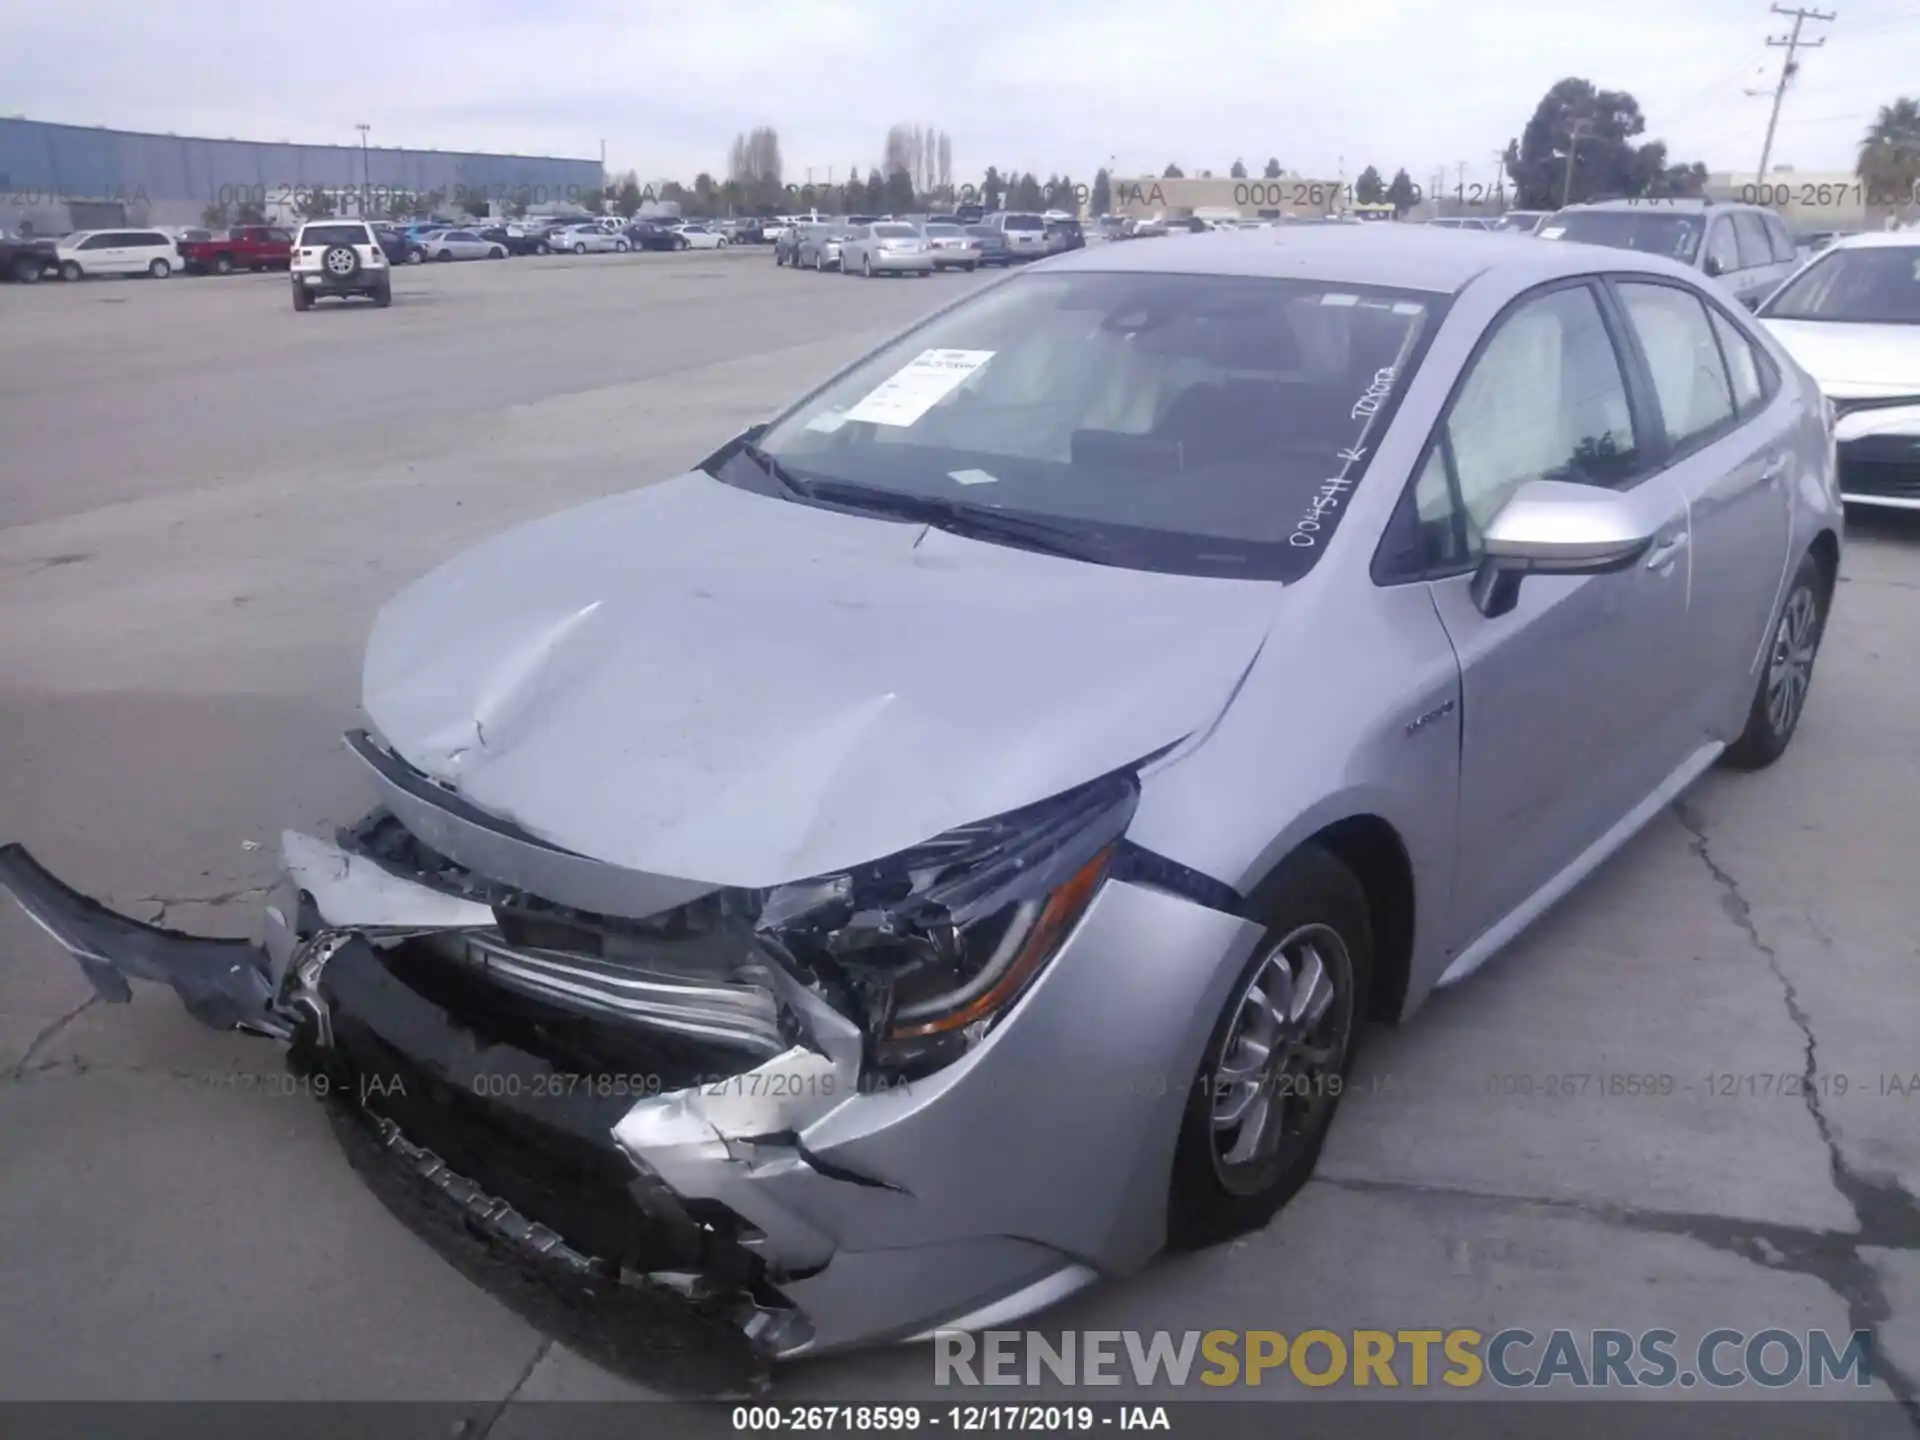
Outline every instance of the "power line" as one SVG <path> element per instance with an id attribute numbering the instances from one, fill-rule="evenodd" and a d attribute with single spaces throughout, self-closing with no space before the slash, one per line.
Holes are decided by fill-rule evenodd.
<path id="1" fill-rule="evenodd" d="M 1819 48 L 1825 44 L 1825 38 L 1802 41 L 1801 32 L 1804 22 L 1810 19 L 1824 23 L 1832 22 L 1837 16 L 1833 13 L 1810 10 L 1798 6 L 1789 9 L 1776 3 L 1771 8 L 1773 13 L 1794 18 L 1791 33 L 1786 37 L 1768 37 L 1766 44 L 1771 48 L 1785 48 L 1786 52 L 1775 92 L 1765 139 L 1756 176 L 1756 182 L 1765 183 L 1780 111 L 1787 85 L 1797 70 L 1796 52 L 1801 48 Z"/>

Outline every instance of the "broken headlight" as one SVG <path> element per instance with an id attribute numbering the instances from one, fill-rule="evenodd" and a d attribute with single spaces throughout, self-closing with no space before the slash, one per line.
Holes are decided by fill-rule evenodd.
<path id="1" fill-rule="evenodd" d="M 779 946 L 797 967 L 818 976 L 862 1025 L 872 1063 L 884 1073 L 910 1078 L 939 1069 L 978 1042 L 1028 987 L 1064 942 L 1101 886 L 1138 800 L 1137 781 L 1123 771 L 998 818 L 963 826 L 886 860 L 774 889 L 765 895 L 757 927 L 762 938 Z"/>

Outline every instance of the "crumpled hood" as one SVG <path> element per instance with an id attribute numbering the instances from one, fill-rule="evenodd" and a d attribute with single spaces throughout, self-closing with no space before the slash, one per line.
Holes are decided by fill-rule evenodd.
<path id="1" fill-rule="evenodd" d="M 1277 587 L 1268 583 L 1162 575 L 1094 565 L 961 538 L 913 524 L 836 513 L 736 489 L 697 472 L 539 520 L 496 537 L 414 583 L 377 616 L 365 659 L 364 708 L 399 756 L 480 807 L 555 845 L 628 868 L 722 885 L 769 886 L 880 858 L 944 831 L 1061 792 L 1203 729 L 1219 714 L 1261 646 Z"/>
<path id="2" fill-rule="evenodd" d="M 1874 395 L 1920 395 L 1920 327 L 1909 325 L 1848 324 L 1798 320 L 1768 319 L 1762 322 L 1823 388 L 1831 387 L 1846 399 Z"/>

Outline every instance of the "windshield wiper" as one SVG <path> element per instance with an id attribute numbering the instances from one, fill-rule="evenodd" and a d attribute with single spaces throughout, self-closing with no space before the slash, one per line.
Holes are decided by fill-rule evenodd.
<path id="1" fill-rule="evenodd" d="M 1000 542 L 1066 558 L 1095 559 L 1105 551 L 1086 531 L 1066 523 L 929 496 L 914 495 L 846 482 L 809 482 L 806 494 L 815 499 L 876 514 L 925 523 L 946 532 L 969 538 Z"/>
<path id="2" fill-rule="evenodd" d="M 797 477 L 778 460 L 752 441 L 742 441 L 739 451 L 791 495 L 803 498 L 812 498 L 814 492 L 812 484 Z"/>

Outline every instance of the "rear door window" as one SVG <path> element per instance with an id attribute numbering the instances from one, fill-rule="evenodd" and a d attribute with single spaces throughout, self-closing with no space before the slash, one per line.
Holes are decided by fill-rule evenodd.
<path id="1" fill-rule="evenodd" d="M 1756 212 L 1742 211 L 1730 216 L 1736 236 L 1736 246 L 1742 269 L 1763 267 L 1773 264 L 1772 244 L 1760 216 Z"/>
<path id="2" fill-rule="evenodd" d="M 1730 220 L 1725 216 L 1715 218 L 1709 228 L 1706 251 L 1706 260 L 1716 263 L 1722 275 L 1732 273 L 1743 267 Z"/>
<path id="3" fill-rule="evenodd" d="M 1798 258 L 1798 249 L 1791 235 L 1780 216 L 1770 213 L 1762 216 L 1771 244 L 1773 256 L 1776 263 L 1795 263 Z"/>

